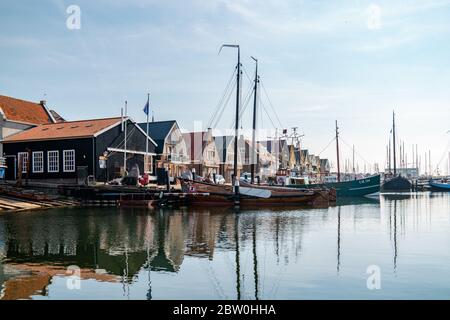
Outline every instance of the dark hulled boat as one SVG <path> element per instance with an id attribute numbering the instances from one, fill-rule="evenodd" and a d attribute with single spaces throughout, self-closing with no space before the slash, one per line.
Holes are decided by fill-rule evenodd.
<path id="1" fill-rule="evenodd" d="M 382 191 L 410 191 L 412 187 L 412 185 L 410 181 L 406 178 L 401 176 L 397 176 L 390 179 L 386 179 L 383 184 L 382 187 Z"/>
<path id="2" fill-rule="evenodd" d="M 306 187 L 311 188 L 322 188 L 324 187 L 336 190 L 336 194 L 338 198 L 343 197 L 360 197 L 379 192 L 380 190 L 380 174 L 376 174 L 365 178 L 346 181 L 335 182 L 319 184 L 314 184 L 306 185 Z"/>
<path id="3" fill-rule="evenodd" d="M 240 206 L 247 207 L 272 206 L 295 206 L 304 205 L 318 207 L 327 206 L 332 202 L 336 201 L 336 197 L 332 190 L 326 189 L 299 189 L 275 187 L 263 186 L 257 186 L 244 183 L 239 187 L 239 202 Z M 235 206 L 236 196 L 231 186 L 214 184 L 196 181 L 183 181 L 184 191 L 194 194 L 189 199 L 190 204 L 202 206 Z"/>
<path id="4" fill-rule="evenodd" d="M 385 179 L 382 185 L 382 191 L 409 191 L 412 189 L 412 185 L 410 181 L 406 178 L 401 176 L 402 175 L 397 175 L 396 164 L 397 164 L 396 157 L 396 137 L 395 116 L 395 112 L 393 112 L 392 134 L 393 144 L 393 160 L 394 174 L 392 178 Z M 390 161 L 390 155 L 389 157 L 389 163 Z"/>

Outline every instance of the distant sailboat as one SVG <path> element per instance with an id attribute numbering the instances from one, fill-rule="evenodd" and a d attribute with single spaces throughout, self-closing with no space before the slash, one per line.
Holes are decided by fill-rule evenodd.
<path id="1" fill-rule="evenodd" d="M 395 112 L 393 112 L 393 125 L 392 129 L 393 141 L 393 166 L 394 170 L 393 177 L 386 179 L 382 185 L 382 191 L 410 191 L 412 187 L 411 182 L 406 178 L 399 175 L 397 177 L 396 156 L 396 137 L 395 116 Z"/>

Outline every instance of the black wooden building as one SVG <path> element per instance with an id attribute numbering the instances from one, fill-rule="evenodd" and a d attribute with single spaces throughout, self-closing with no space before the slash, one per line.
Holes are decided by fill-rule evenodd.
<path id="1" fill-rule="evenodd" d="M 144 172 L 144 160 L 146 153 L 146 144 L 148 140 L 148 163 L 153 163 L 152 158 L 155 154 L 156 143 L 130 118 L 124 119 L 118 117 L 100 119 L 76 121 L 41 125 L 8 137 L 2 141 L 4 146 L 4 156 L 8 167 L 6 173 L 6 180 L 25 179 L 54 182 L 81 183 L 89 176 L 97 181 L 108 181 L 123 176 L 125 162 L 127 171 L 137 166 L 141 174 Z M 153 174 L 151 166 L 146 170 Z"/>

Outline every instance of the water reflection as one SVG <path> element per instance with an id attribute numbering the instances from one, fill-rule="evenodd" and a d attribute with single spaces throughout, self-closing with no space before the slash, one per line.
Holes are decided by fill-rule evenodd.
<path id="1" fill-rule="evenodd" d="M 445 283 L 449 287 L 450 283 L 436 279 L 450 271 L 450 242 L 445 242 L 450 226 L 449 219 L 450 199 L 448 195 L 418 194 L 399 195 L 389 194 L 376 199 L 360 199 L 348 200 L 328 209 L 274 210 L 236 212 L 225 210 L 158 210 L 154 211 L 110 209 L 77 209 L 0 215 L 0 282 L 2 299 L 54 298 L 58 299 L 73 298 L 159 299 L 163 298 L 222 299 L 258 299 L 281 298 L 285 299 L 318 298 L 378 298 L 391 297 L 402 298 L 414 293 L 403 289 L 404 281 L 416 275 L 432 277 L 417 284 L 417 291 L 423 290 L 424 284 L 435 286 L 438 299 Z M 373 264 L 379 265 L 383 271 L 384 288 L 379 296 L 365 288 L 366 267 Z M 83 289 L 78 293 L 68 290 L 65 285 L 67 267 L 73 265 L 80 266 Z"/>

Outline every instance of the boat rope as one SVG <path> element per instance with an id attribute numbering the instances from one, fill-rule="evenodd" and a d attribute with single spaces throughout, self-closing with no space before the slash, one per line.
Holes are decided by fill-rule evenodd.
<path id="1" fill-rule="evenodd" d="M 263 112 L 264 110 L 266 114 L 273 126 L 273 128 L 276 128 L 276 126 L 273 121 L 268 112 L 266 106 L 265 108 L 265 104 L 261 101 L 260 100 L 260 104 L 263 110 Z"/>
<path id="2" fill-rule="evenodd" d="M 266 97 L 273 112 L 274 113 L 279 125 L 280 125 L 280 128 L 283 128 L 283 125 L 280 120 L 278 114 L 271 101 L 271 99 L 270 99 L 266 89 L 265 88 L 264 84 L 261 78 L 260 81 L 261 87 L 262 87 Z"/>
<path id="3" fill-rule="evenodd" d="M 243 115 L 247 108 L 251 99 L 253 92 L 254 92 L 254 88 L 250 87 L 244 98 L 244 102 L 242 105 L 242 107 L 239 113 L 239 118 L 242 123 L 242 121 Z M 235 119 L 233 119 L 231 126 L 231 128 L 234 128 L 235 124 Z"/>
<path id="4" fill-rule="evenodd" d="M 210 127 L 219 112 L 224 106 L 224 101 L 226 100 L 227 94 L 227 92 L 231 89 L 229 88 L 234 88 L 234 84 L 232 87 L 232 84 L 236 82 L 236 78 L 237 66 L 236 66 L 233 71 L 231 76 L 227 84 L 223 93 L 218 102 L 214 112 L 209 121 L 208 122 L 208 127 Z M 225 105 L 227 104 L 226 102 Z"/>
<path id="5" fill-rule="evenodd" d="M 357 152 L 355 148 L 355 154 L 361 158 L 364 162 L 370 166 L 371 166 L 371 163 L 365 159 L 362 155 Z M 344 140 L 343 140 L 341 136 L 339 138 L 346 146 L 352 150 L 353 150 L 353 147 Z"/>
<path id="6" fill-rule="evenodd" d="M 216 118 L 216 119 L 213 125 L 211 127 L 211 125 L 208 127 L 215 128 L 216 128 L 218 124 L 221 119 L 224 112 L 232 96 L 235 92 L 235 87 L 237 80 L 235 79 L 232 86 L 232 91 L 231 89 L 224 103 L 220 112 Z"/>
<path id="7" fill-rule="evenodd" d="M 433 171 L 433 173 L 438 173 L 439 167 L 444 159 L 446 158 L 448 150 L 450 149 L 450 141 L 449 141 L 446 148 L 443 153 L 440 159 L 440 160 Z"/>
<path id="8" fill-rule="evenodd" d="M 326 147 L 322 149 L 323 150 L 319 152 L 318 155 L 319 156 L 326 150 L 327 150 L 330 145 L 336 140 L 336 137 L 333 137 L 330 142 L 326 145 Z"/>

